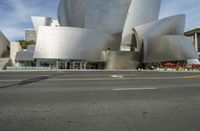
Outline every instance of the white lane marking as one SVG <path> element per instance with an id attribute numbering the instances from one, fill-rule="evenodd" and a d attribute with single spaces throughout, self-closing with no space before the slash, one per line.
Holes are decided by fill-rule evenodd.
<path id="1" fill-rule="evenodd" d="M 111 75 L 112 78 L 124 78 L 124 75 Z"/>
<path id="2" fill-rule="evenodd" d="M 158 88 L 119 88 L 117 89 L 111 89 L 114 91 L 130 91 L 143 90 L 156 90 Z"/>

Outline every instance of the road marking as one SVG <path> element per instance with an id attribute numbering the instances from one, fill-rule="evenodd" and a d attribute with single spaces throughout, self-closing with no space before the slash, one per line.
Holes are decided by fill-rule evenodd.
<path id="1" fill-rule="evenodd" d="M 23 75 L 0 75 L 0 77 L 6 77 L 4 76 L 9 77 L 44 77 L 42 76 L 46 77 L 45 76 L 47 77 L 51 75 L 25 75 L 21 74 Z"/>
<path id="2" fill-rule="evenodd" d="M 118 89 L 111 89 L 114 91 L 130 91 L 143 90 L 156 90 L 158 88 L 120 88 Z"/>
<path id="3" fill-rule="evenodd" d="M 124 75 L 111 75 L 112 78 L 124 78 Z"/>
<path id="4" fill-rule="evenodd" d="M 52 78 L 41 80 L 44 81 L 117 81 L 122 80 L 120 81 L 127 80 L 166 80 L 181 79 L 199 79 L 200 77 L 200 75 L 191 75 L 193 76 L 189 76 L 175 77 L 132 77 L 124 78 L 126 77 L 120 78 Z M 26 81 L 26 79 L 8 79 L 4 80 L 0 80 L 0 82 L 17 82 Z"/>
<path id="5" fill-rule="evenodd" d="M 132 77 L 126 78 L 60 78 L 62 79 L 56 78 L 51 78 L 46 80 L 49 81 L 118 81 L 122 80 L 120 81 L 127 80 L 166 80 L 181 79 L 190 79 L 194 78 L 195 79 L 199 79 L 200 77 L 200 76 L 184 76 L 182 77 L 138 77 L 130 78 Z"/>
<path id="6" fill-rule="evenodd" d="M 193 75 L 191 76 L 183 76 L 182 78 L 188 79 L 187 78 L 189 79 L 192 78 L 199 78 L 200 76 L 200 75 Z"/>

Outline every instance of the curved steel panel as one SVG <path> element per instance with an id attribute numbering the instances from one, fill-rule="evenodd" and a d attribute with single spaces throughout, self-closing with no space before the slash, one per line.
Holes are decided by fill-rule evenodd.
<path id="1" fill-rule="evenodd" d="M 154 22 L 151 24 L 150 25 L 144 33 L 144 36 L 153 36 L 170 35 L 184 35 L 185 23 L 186 16 L 183 14 L 179 15 L 177 15 L 165 18 L 158 21 Z"/>
<path id="2" fill-rule="evenodd" d="M 99 61 L 103 61 L 102 55 L 102 51 L 105 51 L 109 49 L 111 50 L 115 50 L 119 49 L 119 44 L 116 44 L 115 40 L 116 40 L 113 36 L 104 33 L 98 32 L 91 30 L 79 28 L 63 27 L 49 27 L 41 26 L 38 33 L 37 43 L 35 49 L 34 58 L 45 59 L 69 59 L 78 60 Z"/>
<path id="3" fill-rule="evenodd" d="M 185 22 L 186 16 L 182 14 L 181 15 L 177 15 L 168 17 L 160 20 L 148 23 L 134 27 L 134 30 L 138 33 L 138 37 L 139 35 L 140 39 L 142 39 L 148 36 L 153 36 L 170 35 L 183 35 L 184 33 L 185 26 Z"/>
<path id="4" fill-rule="evenodd" d="M 84 22 L 85 24 L 84 20 L 85 14 L 84 16 L 85 11 L 84 0 L 60 0 L 60 3 L 58 9 L 58 19 L 60 23 L 61 26 L 79 27 L 83 28 L 84 26 Z"/>
<path id="5" fill-rule="evenodd" d="M 57 13 L 58 21 L 61 26 L 68 26 L 68 17 L 66 13 L 68 10 L 67 11 L 68 7 L 68 4 L 66 2 L 68 1 L 64 0 L 60 0 L 59 7 L 58 5 Z"/>
<path id="6" fill-rule="evenodd" d="M 141 48 L 143 39 L 150 36 L 155 36 L 172 35 L 182 35 L 184 34 L 185 22 L 185 15 L 177 15 L 169 17 L 156 21 L 152 22 L 137 26 L 133 28 L 133 32 L 135 33 L 137 40 L 138 50 L 142 49 Z"/>
<path id="7" fill-rule="evenodd" d="M 124 46 L 129 45 L 130 43 L 130 39 L 132 36 L 132 28 L 136 26 L 144 24 L 150 22 L 158 20 L 159 12 L 160 8 L 161 0 L 132 0 L 126 19 L 122 36 L 122 40 L 121 45 Z"/>
<path id="8" fill-rule="evenodd" d="M 60 22 L 61 26 L 80 27 L 99 31 L 112 34 L 121 35 L 122 33 L 126 17 L 131 1 L 132 0 L 60 0 L 60 5 L 58 9 L 58 18 Z"/>
<path id="9" fill-rule="evenodd" d="M 157 62 L 172 61 L 182 60 L 193 59 L 197 59 L 198 57 L 198 55 L 190 39 L 184 36 L 174 35 L 167 35 L 169 36 L 152 37 L 146 38 L 144 41 L 144 62 L 147 63 Z"/>
<path id="10" fill-rule="evenodd" d="M 139 66 L 140 62 L 140 58 L 141 54 L 140 53 L 130 52 L 113 51 L 112 51 L 111 50 L 108 54 L 108 58 L 106 66 L 106 69 L 111 70 L 115 70 L 119 69 L 124 70 L 136 69 Z"/>
<path id="11" fill-rule="evenodd" d="M 52 22 L 52 18 L 48 17 L 41 17 L 37 16 L 33 16 L 31 17 L 34 28 L 36 31 L 37 34 L 38 32 L 39 26 L 50 26 Z"/>

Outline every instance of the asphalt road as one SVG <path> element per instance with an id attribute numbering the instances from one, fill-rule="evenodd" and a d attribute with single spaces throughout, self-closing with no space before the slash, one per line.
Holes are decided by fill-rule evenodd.
<path id="1" fill-rule="evenodd" d="M 200 131 L 200 73 L 179 73 L 145 72 L 94 72 L 89 72 L 0 72 L 0 131 Z"/>

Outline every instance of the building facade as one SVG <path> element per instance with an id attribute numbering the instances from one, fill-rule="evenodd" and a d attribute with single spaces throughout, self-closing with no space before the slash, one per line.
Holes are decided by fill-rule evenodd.
<path id="1" fill-rule="evenodd" d="M 200 55 L 200 28 L 196 28 L 196 29 L 189 30 L 185 32 L 185 36 L 187 36 L 191 38 L 192 40 L 192 42 L 195 48 L 199 55 Z"/>
<path id="2" fill-rule="evenodd" d="M 25 29 L 25 40 L 29 41 L 32 40 L 36 41 L 37 37 L 36 39 L 36 33 L 35 29 Z"/>
<path id="3" fill-rule="evenodd" d="M 10 53 L 9 55 L 10 51 L 10 42 L 9 41 L 4 34 L 0 31 L 0 70 L 2 70 L 6 68 L 6 67 L 10 62 L 10 57 L 9 59 L 10 55 L 9 57 Z"/>
<path id="4" fill-rule="evenodd" d="M 190 39 L 184 36 L 185 19 L 185 15 L 182 14 L 161 19 L 158 19 L 160 8 L 161 0 L 92 0 L 61 0 L 58 9 L 58 25 L 56 27 L 51 17 L 38 17 L 36 16 L 32 17 L 33 24 L 36 31 L 37 41 L 33 56 L 34 61 L 36 61 L 36 66 L 46 66 L 59 69 L 119 69 L 135 69 L 142 64 L 157 63 L 171 61 L 185 61 L 189 59 L 197 59 L 198 55 Z"/>
<path id="5" fill-rule="evenodd" d="M 0 32 L 0 58 L 4 55 L 10 51 L 10 42 L 9 41 L 1 31 Z"/>

